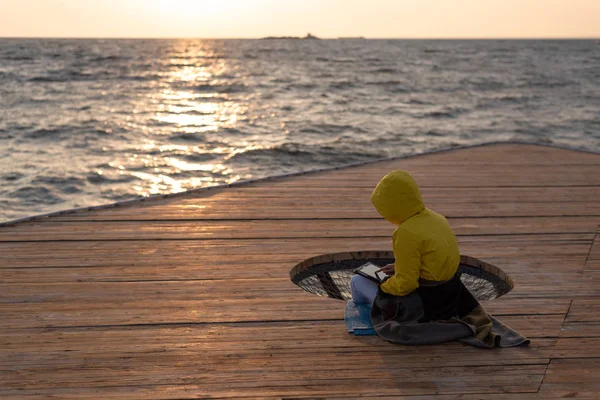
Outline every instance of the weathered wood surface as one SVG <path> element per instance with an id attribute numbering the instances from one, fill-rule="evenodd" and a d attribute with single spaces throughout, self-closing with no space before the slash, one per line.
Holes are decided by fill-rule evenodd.
<path id="1" fill-rule="evenodd" d="M 598 398 L 600 370 L 600 155 L 529 145 L 497 144 L 369 164 L 355 167 L 196 192 L 105 209 L 66 214 L 0 227 L 0 398 L 133 399 L 234 398 L 337 398 L 388 399 L 406 396 L 411 399 L 496 399 Z M 482 351 L 455 343 L 424 347 L 394 346 L 373 337 L 356 338 L 345 333 L 342 302 L 307 294 L 290 283 L 288 271 L 301 260 L 320 254 L 356 250 L 389 249 L 392 227 L 378 216 L 370 203 L 370 193 L 379 179 L 392 169 L 408 169 L 422 187 L 426 205 L 448 216 L 460 240 L 461 252 L 495 264 L 513 276 L 517 287 L 507 296 L 485 304 L 486 309 L 533 340 L 529 348 Z"/>

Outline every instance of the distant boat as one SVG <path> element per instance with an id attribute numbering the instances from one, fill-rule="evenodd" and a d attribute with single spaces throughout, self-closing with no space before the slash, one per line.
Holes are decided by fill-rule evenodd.
<path id="1" fill-rule="evenodd" d="M 310 33 L 309 33 L 304 37 L 284 36 L 272 36 L 260 38 L 263 40 L 319 40 L 321 39 L 316 36 L 315 36 Z"/>

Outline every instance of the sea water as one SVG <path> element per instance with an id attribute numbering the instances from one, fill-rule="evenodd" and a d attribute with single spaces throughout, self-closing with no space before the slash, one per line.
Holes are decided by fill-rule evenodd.
<path id="1" fill-rule="evenodd" d="M 0 222 L 36 214 L 258 178 L 479 143 L 514 140 L 556 145 L 595 151 L 600 151 L 600 45 L 595 41 L 459 41 L 358 40 L 68 40 L 0 39 Z"/>

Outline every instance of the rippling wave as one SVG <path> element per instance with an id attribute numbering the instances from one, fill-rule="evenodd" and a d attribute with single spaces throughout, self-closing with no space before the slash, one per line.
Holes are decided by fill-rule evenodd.
<path id="1" fill-rule="evenodd" d="M 429 151 L 439 148 L 501 140 L 518 140 L 600 150 L 600 47 L 593 41 L 471 41 L 331 40 L 316 41 L 204 40 L 42 40 L 0 39 L 0 221 L 67 208 L 94 205 L 142 196 L 167 193 L 267 176 Z"/>

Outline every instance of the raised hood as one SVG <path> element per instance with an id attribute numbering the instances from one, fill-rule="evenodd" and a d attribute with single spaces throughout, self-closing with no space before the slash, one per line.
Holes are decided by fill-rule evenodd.
<path id="1" fill-rule="evenodd" d="M 378 184 L 373 192 L 371 200 L 378 212 L 388 221 L 394 224 L 399 225 L 414 215 L 425 209 L 418 185 L 410 175 L 404 171 L 393 171 L 384 177 Z"/>

